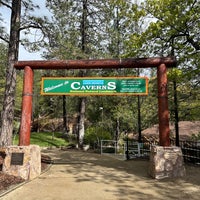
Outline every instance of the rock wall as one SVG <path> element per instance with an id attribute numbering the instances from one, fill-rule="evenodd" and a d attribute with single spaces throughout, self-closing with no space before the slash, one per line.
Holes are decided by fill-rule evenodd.
<path id="1" fill-rule="evenodd" d="M 180 147 L 172 146 L 168 147 L 156 146 L 152 146 L 150 154 L 150 163 L 149 172 L 150 176 L 151 176 L 156 179 L 168 178 L 183 177 L 185 174 L 185 169 L 184 165 L 182 152 Z"/>
<path id="2" fill-rule="evenodd" d="M 16 176 L 20 176 L 26 180 L 30 180 L 40 175 L 41 173 L 41 154 L 40 147 L 37 145 L 31 145 L 29 146 L 8 146 L 5 151 L 6 156 L 4 160 L 3 167 L 2 171 L 5 173 Z"/>

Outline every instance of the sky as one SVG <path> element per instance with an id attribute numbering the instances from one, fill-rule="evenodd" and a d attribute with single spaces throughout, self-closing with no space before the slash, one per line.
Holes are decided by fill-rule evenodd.
<path id="1" fill-rule="evenodd" d="M 20 45 L 19 50 L 19 60 L 42 60 L 43 58 L 41 56 L 41 52 L 37 52 L 33 53 L 28 52 L 22 45 Z M 6 27 L 6 30 L 9 34 L 9 30 L 10 24 L 9 26 L 10 16 L 10 11 L 9 9 L 4 7 L 0 7 L 0 16 L 4 21 L 4 27 Z M 33 0 L 33 3 L 39 5 L 41 9 L 36 11 L 37 13 L 38 11 L 38 15 L 49 15 L 48 11 L 45 6 L 45 0 Z M 21 38 L 23 38 L 23 34 L 21 34 Z"/>

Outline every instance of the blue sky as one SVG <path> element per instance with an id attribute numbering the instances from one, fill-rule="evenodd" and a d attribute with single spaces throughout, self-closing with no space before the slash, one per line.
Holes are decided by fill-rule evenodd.
<path id="1" fill-rule="evenodd" d="M 23 46 L 20 45 L 19 52 L 19 60 L 42 60 L 41 56 L 41 52 L 30 53 L 26 50 L 25 50 Z M 1 16 L 0 17 L 3 18 L 4 21 L 3 26 L 6 27 L 6 30 L 9 34 L 9 27 L 10 15 L 10 11 L 9 9 L 4 7 L 0 7 L 0 12 Z M 45 6 L 45 0 L 32 0 L 34 4 L 35 4 L 39 5 L 41 9 L 36 11 L 38 15 L 47 15 L 49 14 L 48 11 Z M 21 38 L 23 38 L 23 34 L 21 34 Z"/>

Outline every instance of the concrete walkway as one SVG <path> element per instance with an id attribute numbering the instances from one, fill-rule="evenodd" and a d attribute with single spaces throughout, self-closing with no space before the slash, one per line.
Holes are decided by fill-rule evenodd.
<path id="1" fill-rule="evenodd" d="M 186 168 L 187 176 L 182 179 L 170 180 L 155 180 L 149 177 L 147 173 L 148 169 L 148 161 L 139 160 L 121 161 L 114 158 L 92 153 L 86 153 L 78 151 L 64 151 L 56 149 L 57 150 L 46 151 L 45 153 L 51 156 L 55 160 L 56 164 L 52 165 L 50 169 L 39 177 L 25 184 L 1 197 L 2 200 L 151 200 L 171 200 L 180 199 L 200 200 L 200 168 L 190 166 Z"/>

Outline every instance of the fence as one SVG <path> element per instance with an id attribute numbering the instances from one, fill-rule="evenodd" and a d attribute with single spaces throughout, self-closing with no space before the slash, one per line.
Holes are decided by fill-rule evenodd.
<path id="1" fill-rule="evenodd" d="M 200 142 L 196 141 L 179 141 L 179 145 L 182 150 L 184 161 L 184 162 L 189 163 L 200 165 Z M 140 143 L 128 141 L 126 142 L 128 147 L 126 153 L 126 157 L 127 159 L 131 159 L 136 157 L 140 157 L 149 158 L 151 146 L 154 145 L 159 145 L 156 143 L 152 143 L 148 142 Z M 171 145 L 175 145 L 175 140 L 171 140 Z"/>
<path id="2" fill-rule="evenodd" d="M 125 160 L 134 159 L 132 158 L 141 157 L 149 157 L 150 149 L 150 143 L 139 143 L 134 141 L 127 140 L 121 144 L 114 140 L 101 140 L 101 154 L 114 155 L 115 157 L 118 156 L 118 158 Z"/>
<path id="3" fill-rule="evenodd" d="M 116 154 L 117 152 L 117 141 L 113 140 L 101 140 L 101 154 L 108 153 L 112 153 Z"/>
<path id="4" fill-rule="evenodd" d="M 159 145 L 155 142 L 156 143 L 149 142 L 145 142 L 139 143 L 135 141 L 126 140 L 123 144 L 119 144 L 114 140 L 102 140 L 101 143 L 101 154 L 108 154 L 118 156 L 120 155 L 123 159 L 128 159 L 126 160 L 137 158 L 149 158 L 151 146 L 154 145 Z M 191 163 L 195 164 L 200 165 L 200 142 L 198 141 L 179 141 L 179 146 L 181 147 L 185 163 Z M 175 140 L 171 140 L 171 145 L 175 145 Z"/>
<path id="5" fill-rule="evenodd" d="M 126 159 L 125 154 L 125 145 L 123 142 L 122 144 L 117 142 L 118 141 L 112 140 L 101 140 L 101 154 L 106 154 L 112 156 L 114 156 L 121 160 L 125 160 Z"/>
<path id="6" fill-rule="evenodd" d="M 150 154 L 150 150 L 152 145 L 157 145 L 157 143 L 144 142 L 140 143 L 136 142 L 137 141 L 126 140 L 126 146 L 125 144 L 126 152 L 125 150 L 126 156 L 127 161 L 129 159 L 138 158 L 136 157 L 145 158 L 149 158 Z"/>
<path id="7" fill-rule="evenodd" d="M 184 159 L 185 162 L 200 165 L 200 141 L 179 141 L 179 146 L 181 147 Z M 174 145 L 175 145 L 175 140 L 171 140 L 171 144 Z"/>

